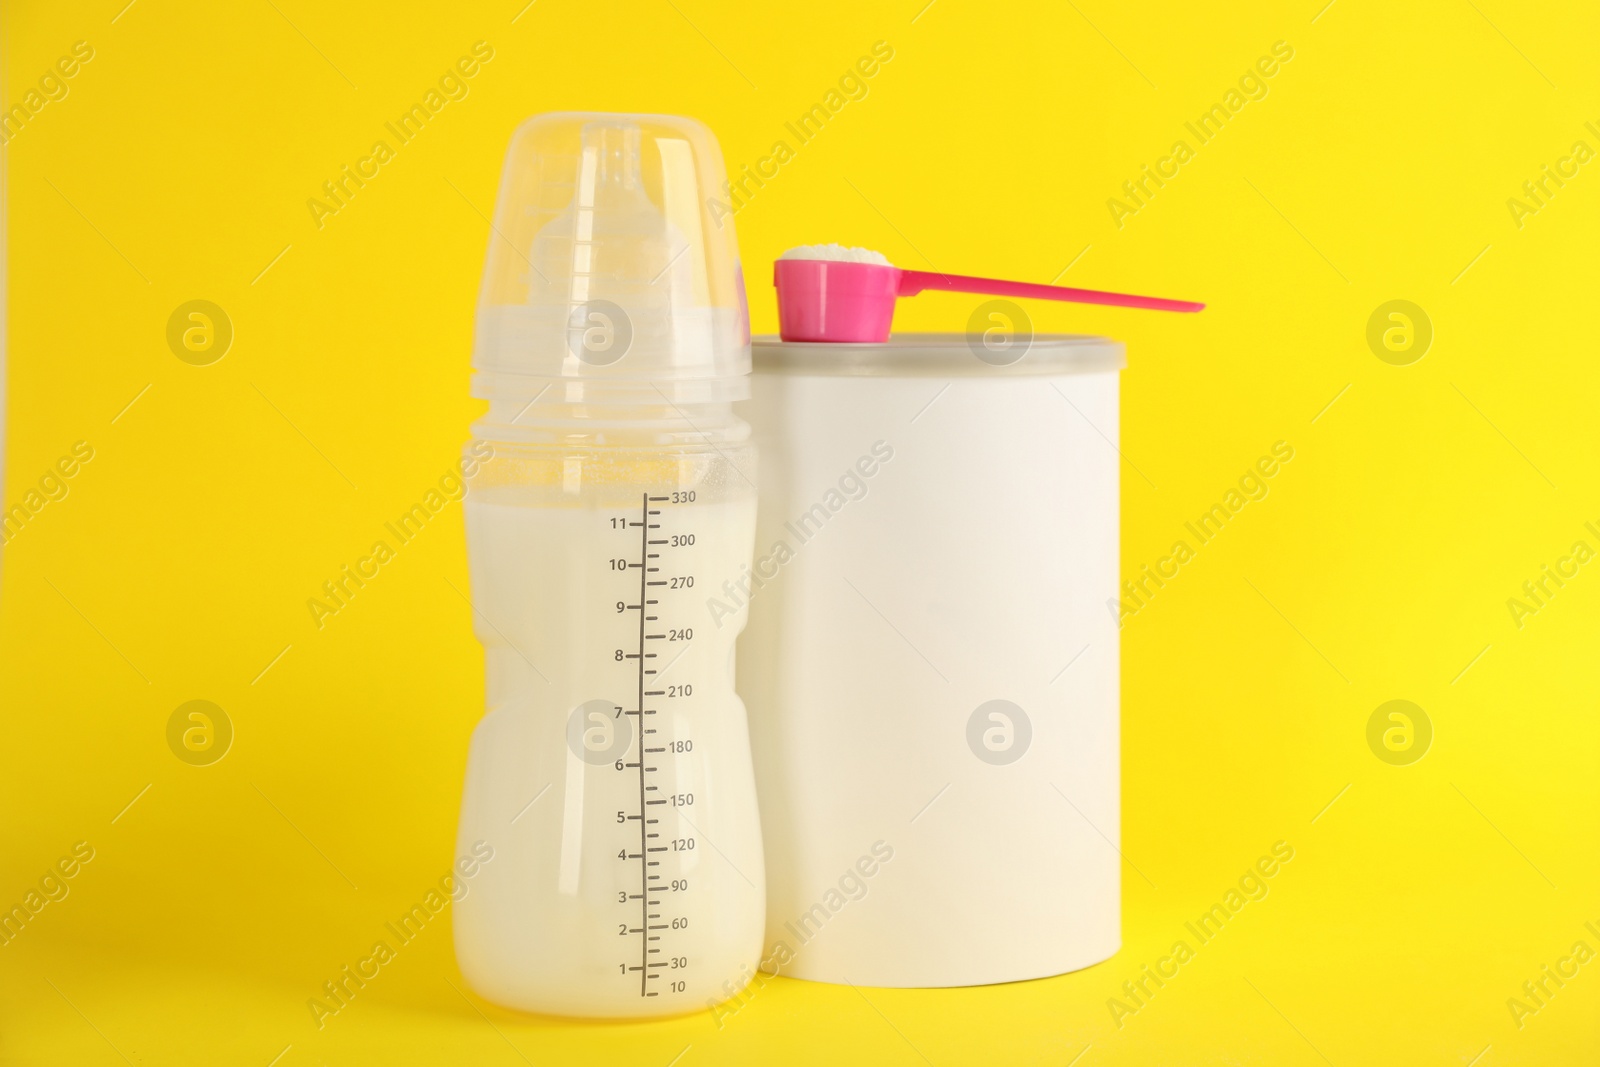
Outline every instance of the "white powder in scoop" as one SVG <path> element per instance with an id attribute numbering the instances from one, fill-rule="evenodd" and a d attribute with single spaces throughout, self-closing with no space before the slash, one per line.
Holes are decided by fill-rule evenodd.
<path id="1" fill-rule="evenodd" d="M 891 265 L 886 257 L 881 253 L 861 247 L 848 247 L 835 244 L 806 245 L 790 249 L 780 255 L 780 260 L 821 260 L 856 263 L 867 263 L 885 266 Z"/>

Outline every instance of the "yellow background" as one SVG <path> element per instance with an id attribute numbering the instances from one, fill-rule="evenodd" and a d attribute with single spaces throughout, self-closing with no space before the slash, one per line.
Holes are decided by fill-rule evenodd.
<path id="1" fill-rule="evenodd" d="M 9 145 L 10 327 L 6 507 L 81 439 L 96 455 L 5 550 L 0 618 L 0 904 L 9 907 L 80 839 L 97 855 L 0 957 L 0 1063 L 31 1063 L 640 1063 L 1468 1064 L 1593 1064 L 1600 1048 L 1600 963 L 1591 962 L 1519 1030 L 1505 1002 L 1600 923 L 1595 707 L 1600 564 L 1589 564 L 1519 630 L 1505 603 L 1600 521 L 1593 314 L 1600 163 L 1590 163 L 1519 229 L 1505 203 L 1600 120 L 1593 9 L 1492 0 L 1196 5 L 814 2 L 781 8 L 700 0 L 372 5 L 37 1 L 8 4 L 5 103 L 14 103 L 79 39 L 96 54 Z M 545 109 L 644 110 L 699 116 L 718 134 L 730 165 L 754 161 L 880 39 L 895 57 L 737 216 L 756 331 L 775 328 L 767 265 L 786 246 L 833 239 L 882 249 L 898 264 L 1207 300 L 1198 318 L 1032 304 L 1035 326 L 1125 339 L 1123 569 L 1154 561 L 1278 439 L 1296 458 L 1123 630 L 1125 948 L 1112 962 L 1054 980 L 966 990 L 892 991 L 776 981 L 733 1017 L 610 1026 L 517 1016 L 461 994 L 445 922 L 429 929 L 319 1033 L 305 1005 L 450 863 L 466 743 L 482 704 L 480 652 L 470 633 L 460 509 L 454 506 L 319 632 L 304 602 L 446 472 L 476 410 L 466 378 L 472 314 L 502 155 L 516 122 Z M 1106 1003 L 1278 839 L 1297 851 L 1271 885 L 1142 1010 L 1115 1026 Z M 305 204 L 480 39 L 495 50 L 469 89 L 319 231 Z M 1295 57 L 1147 206 L 1117 228 L 1105 203 L 1177 139 L 1280 39 Z M 185 766 L 166 747 L 167 717 L 189 699 L 214 700 L 235 724 L 233 749 L 213 767 Z M 197 297 L 224 307 L 236 334 L 226 358 L 206 368 L 180 363 L 164 341 L 168 315 Z M 1436 736 L 1420 763 L 1390 767 L 1366 746 L 1368 716 L 1391 698 L 1424 707 Z M 1389 366 L 1366 345 L 1367 318 L 1391 298 L 1424 307 L 1436 337 L 1419 363 Z M 961 329 L 977 300 L 931 293 L 902 305 L 899 328 Z"/>

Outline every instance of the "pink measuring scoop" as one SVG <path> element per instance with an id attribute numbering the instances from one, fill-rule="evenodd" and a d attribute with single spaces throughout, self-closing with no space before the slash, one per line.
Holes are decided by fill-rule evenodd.
<path id="1" fill-rule="evenodd" d="M 902 269 L 895 266 L 822 259 L 779 259 L 774 266 L 774 283 L 777 291 L 781 339 L 792 342 L 883 343 L 889 336 L 896 299 L 934 290 L 1028 299 L 1039 299 L 1176 312 L 1197 312 L 1206 307 L 1203 303 L 1065 287 Z"/>

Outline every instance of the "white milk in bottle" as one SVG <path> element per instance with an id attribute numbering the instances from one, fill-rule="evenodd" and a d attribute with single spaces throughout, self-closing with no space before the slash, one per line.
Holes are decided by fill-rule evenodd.
<path id="1" fill-rule="evenodd" d="M 475 632 L 486 649 L 488 711 L 473 734 L 462 806 L 460 841 L 485 841 L 496 850 L 455 912 L 457 959 L 471 987 L 491 1001 L 532 1012 L 599 1017 L 660 1016 L 701 1010 L 736 993 L 757 969 L 764 923 L 763 858 L 744 707 L 734 691 L 734 647 L 745 614 L 709 606 L 721 582 L 749 567 L 755 524 L 755 452 L 731 402 L 747 395 L 748 331 L 731 222 L 718 226 L 702 206 L 724 175 L 715 139 L 698 122 L 661 116 L 556 114 L 536 117 L 519 128 L 508 154 L 479 313 L 474 392 L 491 403 L 476 432 L 495 452 L 472 480 L 467 516 Z"/>

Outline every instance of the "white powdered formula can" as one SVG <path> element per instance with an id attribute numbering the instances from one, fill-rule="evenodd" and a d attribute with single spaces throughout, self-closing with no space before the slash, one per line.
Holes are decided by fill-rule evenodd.
<path id="1" fill-rule="evenodd" d="M 748 603 L 749 625 L 738 646 L 738 690 L 748 706 L 766 857 L 768 903 L 763 969 L 792 977 L 878 986 L 929 987 L 1007 982 L 1064 973 L 1109 958 L 1120 945 L 1119 644 L 1116 620 L 1119 520 L 1118 381 L 1123 346 L 1104 338 L 1043 335 L 998 356 L 966 335 L 900 335 L 883 344 L 805 344 L 756 339 L 753 398 L 744 406 L 762 457 L 754 566 L 706 594 L 712 627 Z"/>

